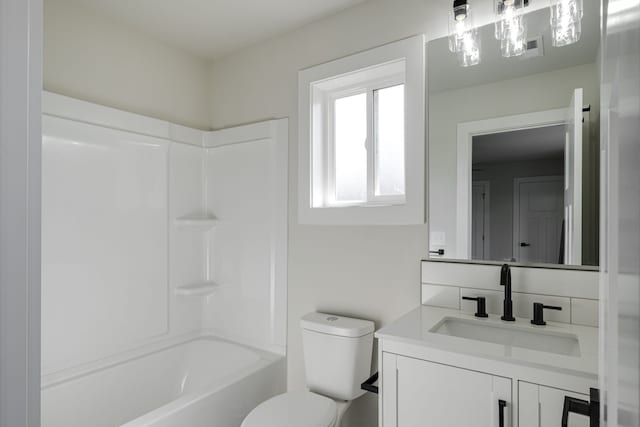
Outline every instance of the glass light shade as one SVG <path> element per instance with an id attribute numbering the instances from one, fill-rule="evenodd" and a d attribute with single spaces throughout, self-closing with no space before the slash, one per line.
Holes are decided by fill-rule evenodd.
<path id="1" fill-rule="evenodd" d="M 551 0 L 551 6 L 550 23 L 552 35 L 552 46 L 559 47 L 568 45 L 578 42 L 581 36 L 581 22 L 583 15 L 583 9 L 582 0 Z"/>
<path id="2" fill-rule="evenodd" d="M 453 7 L 449 14 L 449 47 L 450 51 L 456 53 L 460 65 L 465 67 L 475 65 L 480 63 L 480 50 L 481 44 L 478 30 L 474 25 L 470 7 L 466 0 L 454 0 Z"/>
<path id="3" fill-rule="evenodd" d="M 460 45 L 460 50 L 457 52 L 458 62 L 460 66 L 467 67 L 479 64 L 481 61 L 481 40 L 477 29 L 473 29 L 466 32 L 462 38 Z"/>
<path id="4" fill-rule="evenodd" d="M 527 30 L 525 21 L 523 16 L 519 16 L 517 19 L 507 22 L 505 26 L 507 28 L 505 31 L 505 36 L 500 40 L 501 52 L 502 56 L 505 57 L 519 56 L 524 54 L 526 50 Z"/>
<path id="5" fill-rule="evenodd" d="M 451 52 L 459 52 L 462 48 L 466 34 L 474 28 L 473 21 L 473 17 L 470 12 L 470 8 L 468 3 L 461 2 L 461 4 L 457 6 L 454 2 L 454 7 L 449 13 L 448 30 L 449 28 L 449 48 Z"/>
<path id="6" fill-rule="evenodd" d="M 503 57 L 519 56 L 526 52 L 527 29 L 525 17 L 523 12 L 524 6 L 524 0 L 497 0 L 495 4 L 496 21 L 495 22 L 495 38 L 500 41 L 501 53 Z"/>

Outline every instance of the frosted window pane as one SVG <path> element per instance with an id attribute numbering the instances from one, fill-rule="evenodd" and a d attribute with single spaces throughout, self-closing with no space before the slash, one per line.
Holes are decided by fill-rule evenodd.
<path id="1" fill-rule="evenodd" d="M 366 151 L 367 123 L 367 97 L 366 93 L 336 99 L 335 103 L 335 195 L 336 201 L 345 202 L 359 202 L 366 201 L 367 189 L 367 155 Z"/>
<path id="2" fill-rule="evenodd" d="M 376 168 L 375 172 L 376 182 L 375 194 L 383 196 L 405 195 L 405 167 L 404 148 L 405 144 L 404 125 L 404 84 L 375 91 L 376 129 L 376 153 L 375 162 Z"/>

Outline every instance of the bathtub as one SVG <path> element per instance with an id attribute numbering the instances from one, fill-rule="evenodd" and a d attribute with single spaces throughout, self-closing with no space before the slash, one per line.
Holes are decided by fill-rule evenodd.
<path id="1" fill-rule="evenodd" d="M 165 427 L 238 427 L 243 419 L 255 406 L 273 396 L 285 391 L 285 363 L 282 357 L 208 336 L 200 336 L 179 343 L 155 345 L 152 349 L 142 350 L 84 369 L 44 377 L 42 387 L 42 427 L 140 427 L 144 426 Z"/>

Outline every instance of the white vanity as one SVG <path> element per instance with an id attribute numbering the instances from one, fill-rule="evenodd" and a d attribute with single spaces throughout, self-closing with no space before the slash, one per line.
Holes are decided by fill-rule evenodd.
<path id="1" fill-rule="evenodd" d="M 427 306 L 421 306 L 378 331 L 380 367 L 380 427 L 444 426 L 521 427 L 560 426 L 565 395 L 589 401 L 589 389 L 597 386 L 598 328 L 550 322 L 545 326 L 532 326 L 529 319 L 518 318 L 515 322 L 503 322 L 496 314 L 483 319 L 461 311 Z M 568 426 L 589 426 L 589 418 L 571 413 Z"/>

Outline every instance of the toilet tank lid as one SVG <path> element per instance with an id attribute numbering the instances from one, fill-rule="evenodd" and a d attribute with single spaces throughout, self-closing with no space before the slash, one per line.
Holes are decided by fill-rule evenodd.
<path id="1" fill-rule="evenodd" d="M 324 313 L 313 312 L 306 315 L 301 318 L 301 328 L 308 330 L 338 336 L 355 338 L 364 336 L 370 334 L 374 331 L 374 322 L 366 320 L 352 318 Z"/>

